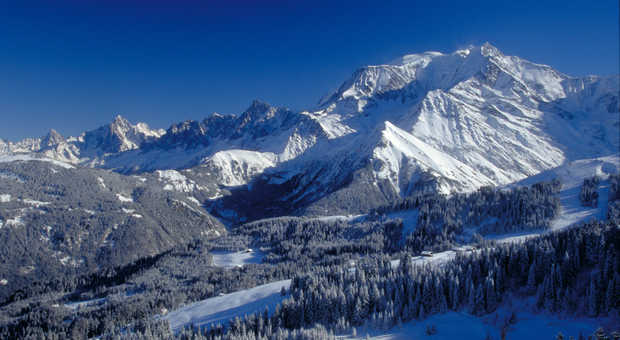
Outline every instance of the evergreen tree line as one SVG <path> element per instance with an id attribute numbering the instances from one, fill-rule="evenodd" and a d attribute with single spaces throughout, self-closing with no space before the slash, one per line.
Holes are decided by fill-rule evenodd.
<path id="1" fill-rule="evenodd" d="M 424 249 L 442 250 L 462 241 L 464 226 L 503 220 L 540 222 L 553 206 L 559 182 L 549 182 L 523 188 L 502 191 L 483 189 L 474 194 L 447 198 L 437 194 L 409 199 L 358 219 L 285 217 L 257 221 L 234 228 L 228 235 L 213 241 L 195 241 L 164 254 L 95 274 L 60 278 L 48 285 L 46 280 L 28 288 L 0 307 L 0 338 L 43 338 L 122 337 L 172 338 L 169 328 L 153 318 L 164 310 L 174 310 L 183 304 L 296 276 L 290 299 L 272 313 L 251 316 L 255 321 L 238 320 L 236 326 L 215 326 L 206 334 L 187 329 L 180 338 L 233 338 L 242 336 L 244 326 L 247 339 L 263 333 L 268 339 L 307 338 L 328 338 L 354 325 L 385 327 L 414 318 L 419 318 L 443 309 L 442 290 L 449 309 L 465 310 L 479 315 L 492 311 L 507 295 L 534 296 L 540 308 L 564 313 L 564 304 L 576 293 L 580 302 L 568 309 L 574 314 L 605 315 L 618 310 L 617 304 L 606 305 L 601 302 L 607 297 L 611 280 L 617 286 L 618 276 L 591 276 L 593 272 L 600 273 L 602 269 L 587 270 L 586 263 L 598 269 L 600 257 L 568 266 L 555 259 L 555 254 L 567 246 L 548 235 L 539 240 L 548 240 L 548 254 L 540 257 L 540 251 L 527 248 L 525 257 L 511 249 L 519 245 L 499 245 L 497 250 L 477 250 L 471 255 L 459 255 L 456 260 L 471 265 L 474 280 L 450 263 L 442 268 L 452 268 L 452 274 L 443 273 L 441 268 L 410 268 L 405 270 L 419 273 L 410 277 L 397 274 L 406 271 L 388 265 L 390 259 L 405 253 L 413 255 Z M 366 297 L 358 303 L 364 308 L 353 317 L 348 314 L 319 317 L 304 309 L 303 322 L 298 320 L 299 304 L 321 308 L 328 315 L 330 303 L 353 308 L 358 301 L 348 299 L 348 294 L 357 294 L 367 288 L 374 292 L 373 282 L 378 289 L 382 307 L 368 310 Z M 250 247 L 265 253 L 263 264 L 247 264 L 242 268 L 225 269 L 213 267 L 209 251 L 216 249 L 242 250 Z M 423 221 L 411 234 L 404 235 L 402 221 L 392 219 L 386 214 L 399 210 L 418 209 Z M 86 307 L 75 312 L 56 307 L 42 298 L 57 296 L 61 303 L 105 297 L 107 301 L 99 306 Z M 416 292 L 408 295 L 417 305 L 404 307 L 395 287 L 403 284 L 395 279 L 400 275 L 400 280 L 416 282 Z M 611 200 L 618 192 L 618 179 L 610 178 L 610 224 L 620 220 L 620 209 L 612 210 L 613 203 L 620 208 L 620 200 Z M 501 249 L 525 263 L 516 269 L 495 258 Z M 446 292 L 455 283 L 448 283 L 449 276 L 458 279 L 457 306 Z M 354 286 L 355 275 L 362 275 L 369 286 L 365 288 Z M 581 235 L 607 228 L 595 223 L 588 225 Z M 576 283 L 565 281 L 564 271 L 576 272 Z M 265 333 L 246 331 L 249 326 L 261 328 L 271 326 Z M 537 210 L 528 203 L 529 198 L 547 207 Z M 511 216 L 519 211 L 524 214 L 540 214 L 537 218 Z M 544 280 L 548 272 L 564 279 Z M 507 202 L 513 202 L 517 207 L 502 211 Z M 518 285 L 517 272 L 528 277 Z M 354 272 L 350 272 L 350 260 L 358 264 Z M 318 280 L 316 284 L 301 284 L 312 278 Z M 422 276 L 432 280 L 427 289 Z M 471 295 L 476 309 L 468 308 Z M 534 262 L 535 272 L 530 283 L 530 272 Z M 579 259 L 584 258 L 586 251 L 580 248 Z M 442 288 L 438 291 L 428 292 L 436 285 Z M 589 298 L 591 309 L 584 303 Z M 617 260 L 613 272 L 618 273 Z M 606 245 L 610 240 L 599 238 Z M 613 256 L 619 253 L 616 244 Z M 434 299 L 426 303 L 428 295 Z M 343 277 L 332 278 L 337 273 Z M 406 259 L 400 263 L 411 263 Z"/>
<path id="2" fill-rule="evenodd" d="M 580 194 L 579 196 L 582 206 L 589 207 L 593 207 L 593 208 L 598 206 L 598 201 L 599 195 L 598 190 L 599 188 L 600 178 L 596 176 L 592 176 L 594 177 L 584 179 L 583 185 L 581 187 Z"/>
<path id="3" fill-rule="evenodd" d="M 503 190 L 490 187 L 483 187 L 472 193 L 460 194 L 454 194 L 449 197 L 439 194 L 419 194 L 397 201 L 391 205 L 376 209 L 372 212 L 378 214 L 385 214 L 397 211 L 419 209 L 417 228 L 442 228 L 458 231 L 465 226 L 480 226 L 480 234 L 504 233 L 547 228 L 551 219 L 556 216 L 559 209 L 559 200 L 556 195 L 562 187 L 558 179 L 552 181 L 538 183 L 528 187 L 519 187 Z"/>
<path id="4" fill-rule="evenodd" d="M 607 316 L 618 317 L 620 301 L 620 231 L 617 226 L 594 221 L 577 228 L 550 234 L 523 243 L 505 244 L 467 254 L 458 254 L 454 260 L 442 266 L 415 266 L 408 254 L 402 258 L 398 267 L 394 268 L 386 256 L 375 256 L 359 263 L 352 272 L 340 267 L 325 267 L 309 275 L 295 277 L 290 288 L 290 296 L 272 313 L 258 313 L 241 320 L 235 320 L 226 327 L 211 327 L 203 334 L 209 339 L 272 339 L 274 332 L 281 329 L 296 330 L 319 324 L 335 332 L 363 325 L 379 328 L 388 328 L 411 319 L 423 319 L 431 314 L 463 310 L 476 315 L 493 312 L 505 298 L 512 295 L 521 297 L 534 296 L 538 309 L 558 313 L 596 317 Z"/>

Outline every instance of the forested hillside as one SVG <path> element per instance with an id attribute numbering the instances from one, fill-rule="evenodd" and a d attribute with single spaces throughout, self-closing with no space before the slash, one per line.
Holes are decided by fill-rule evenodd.
<path id="1" fill-rule="evenodd" d="M 559 232 L 550 232 L 523 242 L 497 242 L 484 238 L 483 234 L 501 235 L 505 231 L 544 231 L 559 208 L 555 195 L 560 186 L 558 182 L 542 183 L 530 187 L 498 190 L 486 188 L 467 195 L 422 195 L 399 201 L 361 216 L 307 217 L 284 217 L 257 221 L 233 228 L 226 236 L 210 241 L 195 241 L 156 256 L 145 258 L 128 265 L 88 275 L 69 276 L 51 281 L 42 281 L 4 301 L 0 311 L 3 337 L 36 338 L 95 337 L 122 338 L 293 339 L 335 338 L 337 334 L 348 334 L 355 328 L 383 330 L 452 310 L 482 317 L 514 301 L 533 299 L 534 309 L 530 312 L 575 318 L 594 317 L 603 320 L 617 320 L 620 304 L 620 232 L 617 221 L 620 217 L 614 208 L 618 203 L 617 176 L 610 178 L 609 220 L 588 222 Z M 293 279 L 289 289 L 281 292 L 283 300 L 276 309 L 255 310 L 256 314 L 238 317 L 227 322 L 186 329 L 177 334 L 171 331 L 164 315 L 190 303 L 286 279 Z M 229 267 L 218 267 L 213 259 L 223 252 L 249 252 L 262 261 Z M 522 311 L 515 309 L 515 320 L 507 319 L 499 331 L 509 333 Z M 396 212 L 411 214 L 415 219 L 394 218 Z M 583 186 L 585 192 L 592 185 L 589 180 Z"/>

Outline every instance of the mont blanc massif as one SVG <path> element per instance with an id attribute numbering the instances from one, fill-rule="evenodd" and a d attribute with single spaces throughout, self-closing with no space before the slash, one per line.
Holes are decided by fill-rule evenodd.
<path id="1" fill-rule="evenodd" d="M 301 113 L 256 100 L 240 115 L 213 114 L 200 121 L 185 121 L 157 130 L 118 116 L 109 124 L 68 138 L 52 129 L 46 136 L 14 142 L 0 141 L 0 337 L 44 339 L 84 338 L 241 339 L 512 339 L 617 338 L 620 330 L 620 76 L 571 77 L 544 65 L 505 55 L 489 43 L 446 54 L 435 52 L 407 55 L 391 63 L 360 68 L 337 89 Z"/>

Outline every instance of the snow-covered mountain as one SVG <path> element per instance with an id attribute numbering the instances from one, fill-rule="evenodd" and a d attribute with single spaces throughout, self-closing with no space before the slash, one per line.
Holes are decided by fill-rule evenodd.
<path id="1" fill-rule="evenodd" d="M 41 156 L 73 164 L 85 164 L 97 165 L 102 164 L 107 155 L 140 148 L 142 144 L 161 137 L 165 132 L 164 130 L 151 130 L 146 123 L 138 123 L 134 125 L 118 114 L 111 123 L 100 127 L 94 130 L 84 132 L 80 136 L 65 138 L 52 128 L 49 133 L 41 138 L 28 138 L 15 143 L 0 141 L 0 153 L 22 154 L 27 153 L 36 153 Z"/>
<path id="2" fill-rule="evenodd" d="M 392 63 L 361 68 L 336 91 L 309 111 L 297 112 L 256 101 L 240 116 L 215 114 L 202 121 L 187 121 L 172 125 L 167 131 L 154 131 L 141 123 L 134 125 L 119 117 L 111 124 L 67 140 L 53 131 L 43 139 L 31 139 L 12 144 L 0 141 L 0 152 L 37 153 L 62 161 L 112 169 L 124 173 L 133 173 L 169 169 L 192 169 L 197 183 L 203 174 L 224 189 L 235 187 L 246 195 L 264 197 L 261 192 L 268 191 L 271 200 L 297 208 L 312 205 L 315 212 L 332 209 L 335 201 L 351 210 L 360 207 L 359 200 L 367 200 L 363 208 L 420 190 L 438 190 L 444 193 L 470 191 L 485 185 L 505 185 L 575 160 L 617 154 L 620 147 L 619 76 L 604 77 L 592 76 L 578 78 L 565 75 L 548 66 L 533 63 L 515 56 L 507 56 L 488 43 L 445 54 L 437 52 L 407 55 Z"/>

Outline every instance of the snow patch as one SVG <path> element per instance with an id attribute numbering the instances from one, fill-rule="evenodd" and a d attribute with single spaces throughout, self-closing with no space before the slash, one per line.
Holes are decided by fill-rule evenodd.
<path id="1" fill-rule="evenodd" d="M 164 185 L 163 189 L 168 191 L 191 192 L 195 190 L 200 190 L 204 189 L 193 181 L 189 179 L 178 171 L 174 170 L 158 170 L 157 173 L 160 179 L 168 183 Z"/>
<path id="2" fill-rule="evenodd" d="M 51 202 L 45 202 L 29 199 L 23 199 L 22 202 L 36 207 L 43 206 L 51 204 Z"/>
<path id="3" fill-rule="evenodd" d="M 201 206 L 201 204 L 199 200 L 192 196 L 188 196 L 187 199 L 198 206 Z"/>
<path id="4" fill-rule="evenodd" d="M 122 195 L 117 193 L 116 195 L 119 201 L 123 202 L 124 203 L 134 202 L 132 198 L 125 196 Z"/>
<path id="5" fill-rule="evenodd" d="M 264 256 L 262 252 L 255 250 L 246 250 L 244 251 L 234 252 L 214 251 L 210 253 L 213 258 L 213 266 L 220 267 L 229 268 L 238 267 L 242 266 L 246 264 L 255 263 L 253 264 L 261 263 Z"/>

